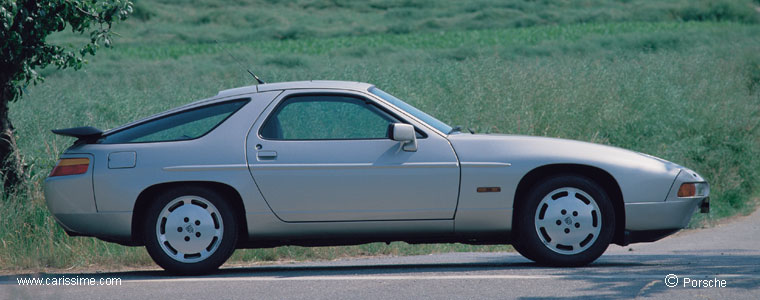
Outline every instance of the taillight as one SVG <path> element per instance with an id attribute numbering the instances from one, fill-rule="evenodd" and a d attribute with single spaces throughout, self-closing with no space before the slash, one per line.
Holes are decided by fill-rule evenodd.
<path id="1" fill-rule="evenodd" d="M 57 164 L 48 177 L 71 175 L 82 174 L 87 172 L 89 166 L 90 160 L 87 158 L 64 158 L 59 160 Z"/>

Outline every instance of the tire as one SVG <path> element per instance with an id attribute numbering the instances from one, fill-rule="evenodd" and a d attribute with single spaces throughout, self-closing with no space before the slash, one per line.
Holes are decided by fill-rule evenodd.
<path id="1" fill-rule="evenodd" d="M 543 265 L 568 267 L 588 265 L 602 255 L 612 240 L 615 229 L 615 214 L 610 198 L 601 186 L 586 177 L 575 175 L 558 175 L 538 182 L 531 190 L 524 202 L 516 212 L 514 248 L 525 257 Z"/>
<path id="2" fill-rule="evenodd" d="M 194 275 L 207 273 L 215 270 L 226 261 L 235 250 L 238 234 L 237 220 L 229 205 L 220 194 L 208 188 L 187 186 L 169 190 L 159 195 L 148 208 L 147 215 L 143 228 L 146 249 L 152 258 L 159 266 L 172 273 L 187 275 Z"/>

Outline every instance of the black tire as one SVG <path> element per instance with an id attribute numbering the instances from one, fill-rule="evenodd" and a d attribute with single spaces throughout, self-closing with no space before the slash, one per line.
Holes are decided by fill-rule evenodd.
<path id="1" fill-rule="evenodd" d="M 159 266 L 172 273 L 187 275 L 197 275 L 214 271 L 226 261 L 234 251 L 237 243 L 238 233 L 238 226 L 236 218 L 230 206 L 219 193 L 211 189 L 198 186 L 185 186 L 165 191 L 155 198 L 148 208 L 143 227 L 143 233 L 146 249 L 152 258 Z M 163 238 L 163 242 L 158 241 Z"/>
<path id="2" fill-rule="evenodd" d="M 588 265 L 602 255 L 612 240 L 615 230 L 615 214 L 610 198 L 602 187 L 592 180 L 583 176 L 566 174 L 547 178 L 534 185 L 515 213 L 515 225 L 513 239 L 513 246 L 521 255 L 542 265 L 568 267 Z"/>

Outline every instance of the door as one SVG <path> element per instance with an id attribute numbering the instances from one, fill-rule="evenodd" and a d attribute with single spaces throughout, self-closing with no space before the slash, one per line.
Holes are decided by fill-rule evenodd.
<path id="1" fill-rule="evenodd" d="M 247 145 L 249 167 L 256 183 L 269 206 L 280 219 L 287 222 L 452 219 L 457 205 L 459 182 L 459 167 L 454 151 L 446 139 L 431 130 L 402 118 L 389 106 L 360 93 L 341 91 L 310 90 L 284 92 L 267 109 L 249 133 Z M 418 148 L 413 152 L 404 150 L 399 142 L 390 139 L 388 129 L 390 123 L 411 123 L 417 132 Z"/>

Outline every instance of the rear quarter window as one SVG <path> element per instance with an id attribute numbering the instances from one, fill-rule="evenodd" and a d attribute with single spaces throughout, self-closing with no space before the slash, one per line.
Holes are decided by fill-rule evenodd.
<path id="1" fill-rule="evenodd" d="M 248 102 L 248 99 L 241 99 L 208 105 L 176 113 L 138 124 L 116 132 L 109 134 L 101 139 L 99 143 L 104 144 L 160 142 L 188 140 L 199 138 L 214 129 Z"/>

